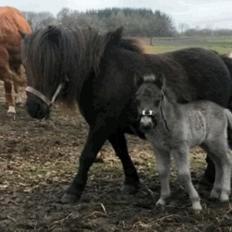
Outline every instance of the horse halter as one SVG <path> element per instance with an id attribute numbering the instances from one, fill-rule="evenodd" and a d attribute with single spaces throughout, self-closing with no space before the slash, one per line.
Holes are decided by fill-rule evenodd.
<path id="1" fill-rule="evenodd" d="M 160 110 L 161 118 L 163 120 L 165 127 L 168 131 L 170 130 L 168 126 L 168 125 L 165 115 L 163 111 L 162 104 L 162 102 L 164 98 L 164 93 L 162 93 L 162 98 L 160 102 L 160 108 L 159 106 Z M 139 116 L 144 117 L 144 116 L 152 118 L 153 121 L 156 117 L 156 115 L 155 115 L 153 110 L 142 110 L 141 115 Z"/>
<path id="2" fill-rule="evenodd" d="M 37 90 L 30 86 L 27 86 L 26 88 L 26 92 L 28 92 L 34 95 L 44 102 L 45 103 L 46 103 L 48 107 L 51 107 L 57 98 L 64 85 L 63 83 L 60 83 L 57 88 L 54 94 L 53 95 L 51 100 L 48 99 L 50 98 L 48 98 L 43 94 Z"/>
<path id="3" fill-rule="evenodd" d="M 151 110 L 143 110 L 142 109 L 141 116 L 145 116 L 152 117 L 154 114 L 155 113 Z"/>

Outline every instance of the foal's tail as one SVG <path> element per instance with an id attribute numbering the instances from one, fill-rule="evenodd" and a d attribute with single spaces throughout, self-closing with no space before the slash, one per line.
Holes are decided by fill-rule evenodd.
<path id="1" fill-rule="evenodd" d="M 229 72 L 231 80 L 232 80 L 232 58 L 227 56 L 228 55 L 220 55 L 220 56 L 227 68 Z M 232 110 L 232 95 L 231 95 L 229 103 L 227 107 Z"/>
<path id="2" fill-rule="evenodd" d="M 228 141 L 230 149 L 232 149 L 232 114 L 230 110 L 229 109 L 225 109 L 225 112 L 224 110 L 227 119 L 228 125 L 228 131 L 227 129 L 228 137 Z"/>
<path id="3" fill-rule="evenodd" d="M 232 114 L 230 110 L 229 109 L 225 109 L 225 112 L 224 110 L 227 120 L 229 129 L 232 130 Z"/>

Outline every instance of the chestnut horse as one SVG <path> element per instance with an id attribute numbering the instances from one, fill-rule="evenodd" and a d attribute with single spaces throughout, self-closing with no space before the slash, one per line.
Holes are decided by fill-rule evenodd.
<path id="1" fill-rule="evenodd" d="M 15 99 L 13 95 L 13 90 L 17 94 L 19 90 L 19 86 L 22 86 L 26 84 L 26 79 L 23 73 L 24 73 L 21 60 L 21 45 L 22 33 L 31 33 L 31 29 L 28 23 L 24 17 L 17 9 L 10 7 L 0 7 L 0 23 L 1 21 L 0 28 L 0 78 L 4 83 L 6 103 L 9 113 L 15 113 Z"/>

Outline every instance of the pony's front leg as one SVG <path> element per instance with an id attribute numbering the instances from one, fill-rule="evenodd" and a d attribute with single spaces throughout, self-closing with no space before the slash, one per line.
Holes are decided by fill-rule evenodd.
<path id="1" fill-rule="evenodd" d="M 69 203 L 76 202 L 79 200 L 86 185 L 88 174 L 89 169 L 95 160 L 98 152 L 106 140 L 107 139 L 109 130 L 108 131 L 106 127 L 101 127 L 98 124 L 98 128 L 90 129 L 87 140 L 79 160 L 79 169 L 77 174 L 74 178 L 71 184 L 62 198 L 62 202 L 65 203 Z"/>
<path id="2" fill-rule="evenodd" d="M 177 168 L 178 174 L 180 180 L 184 185 L 184 186 L 188 193 L 192 203 L 192 207 L 194 211 L 198 211 L 202 210 L 202 207 L 200 203 L 200 198 L 198 193 L 192 183 L 190 171 L 188 155 L 189 151 L 190 150 L 186 147 L 184 146 L 179 149 L 176 149 L 171 152 L 175 160 Z"/>
<path id="3" fill-rule="evenodd" d="M 170 166 L 170 155 L 167 153 L 161 153 L 156 151 L 155 153 L 156 157 L 157 167 L 159 174 L 160 181 L 161 185 L 161 191 L 159 200 L 156 202 L 156 206 L 162 206 L 162 207 L 166 205 L 166 199 L 171 195 L 169 182 Z"/>
<path id="4" fill-rule="evenodd" d="M 122 163 L 123 168 L 125 176 L 125 180 L 123 190 L 128 193 L 133 193 L 137 192 L 137 191 L 140 186 L 139 178 L 135 167 L 128 153 L 127 142 L 126 144 L 126 139 L 123 133 L 122 133 L 119 132 L 114 134 L 109 137 L 109 140 L 115 151 L 117 156 L 118 156 Z"/>

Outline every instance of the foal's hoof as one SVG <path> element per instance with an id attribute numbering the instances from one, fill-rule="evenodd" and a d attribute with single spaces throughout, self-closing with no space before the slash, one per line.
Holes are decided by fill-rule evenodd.
<path id="1" fill-rule="evenodd" d="M 75 203 L 79 201 L 80 199 L 80 197 L 76 196 L 78 195 L 67 193 L 65 193 L 61 199 L 61 202 L 64 204 Z"/>
<path id="2" fill-rule="evenodd" d="M 221 202 L 225 203 L 229 201 L 229 195 L 226 193 L 221 193 L 220 198 L 220 202 Z"/>
<path id="3" fill-rule="evenodd" d="M 160 207 L 164 207 L 166 204 L 165 200 L 160 198 L 156 203 L 156 206 Z"/>
<path id="4" fill-rule="evenodd" d="M 220 197 L 219 190 L 215 189 L 213 189 L 210 194 L 210 199 L 218 199 Z"/>
<path id="5" fill-rule="evenodd" d="M 199 201 L 197 201 L 193 203 L 192 206 L 194 213 L 197 214 L 201 212 L 202 208 L 202 207 Z"/>
<path id="6" fill-rule="evenodd" d="M 156 208 L 160 209 L 158 210 L 164 211 L 165 209 L 166 204 L 165 200 L 160 198 L 156 203 L 155 206 L 156 204 Z"/>
<path id="7" fill-rule="evenodd" d="M 137 193 L 140 187 L 140 185 L 139 184 L 133 185 L 125 184 L 121 187 L 121 191 L 124 193 L 129 194 L 133 194 Z"/>

